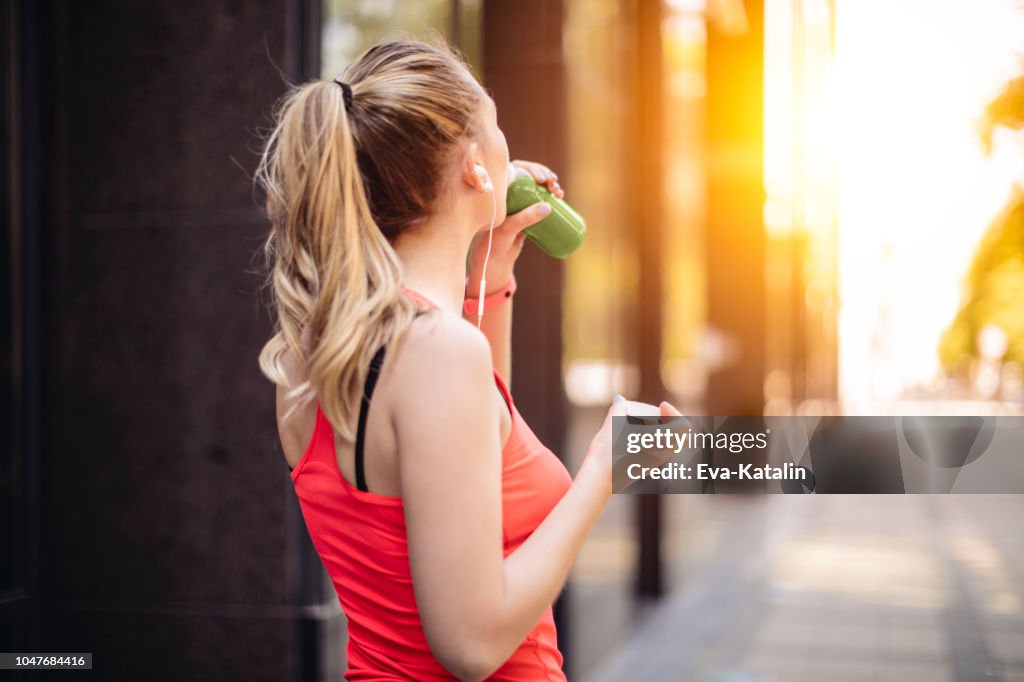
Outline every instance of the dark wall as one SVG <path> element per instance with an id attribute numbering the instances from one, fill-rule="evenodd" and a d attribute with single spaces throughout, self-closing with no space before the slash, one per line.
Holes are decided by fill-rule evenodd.
<path id="1" fill-rule="evenodd" d="M 0 102 L 3 114 L 2 136 L 0 140 L 0 213 L 3 229 L 0 233 L 0 534 L 0 545 L 9 559 L 0 562 L 0 651 L 22 651 L 37 623 L 32 596 L 35 592 L 36 551 L 30 540 L 36 538 L 34 512 L 39 506 L 30 502 L 38 476 L 27 470 L 25 434 L 25 348 L 21 338 L 24 325 L 23 302 L 28 297 L 22 286 L 24 264 L 19 256 L 23 242 L 21 226 L 21 187 L 32 179 L 22 177 L 22 147 L 19 143 L 20 132 L 24 129 L 18 73 L 22 65 L 18 26 L 20 16 L 14 3 L 7 3 L 0 10 L 0 41 L 3 62 L 0 71 Z"/>
<path id="2" fill-rule="evenodd" d="M 23 458 L 39 468 L 18 480 L 37 491 L 20 509 L 39 512 L 38 552 L 23 542 L 18 563 L 39 559 L 39 580 L 27 596 L 42 628 L 24 644 L 47 651 L 93 652 L 97 679 L 315 679 L 320 657 L 340 662 L 340 637 L 329 657 L 317 646 L 324 630 L 341 622 L 302 527 L 276 438 L 272 386 L 260 375 L 255 358 L 271 327 L 256 295 L 261 282 L 257 253 L 267 228 L 255 203 L 249 177 L 272 104 L 292 81 L 316 72 L 317 4 L 291 0 L 139 2 L 15 2 L 22 63 L 15 73 L 23 99 L 4 108 L 35 115 L 24 136 L 25 152 L 11 167 L 24 177 L 21 240 L 17 247 L 28 304 L 10 334 L 36 353 L 20 358 L 38 400 L 25 399 Z"/>

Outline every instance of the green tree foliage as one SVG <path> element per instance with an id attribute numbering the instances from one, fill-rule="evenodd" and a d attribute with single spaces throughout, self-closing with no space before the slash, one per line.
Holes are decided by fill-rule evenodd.
<path id="1" fill-rule="evenodd" d="M 987 325 L 994 325 L 1005 331 L 1009 344 L 1003 361 L 1024 364 L 1024 190 L 1015 186 L 1005 207 L 990 225 L 979 244 L 966 277 L 962 304 L 951 326 L 944 332 L 939 345 L 940 358 L 947 372 L 960 373 L 978 353 L 977 342 L 978 332 Z M 1024 75 L 1009 82 L 1001 93 L 986 107 L 982 128 L 982 140 L 987 150 L 991 149 L 993 132 L 998 126 L 1020 131 L 1024 126 Z"/>

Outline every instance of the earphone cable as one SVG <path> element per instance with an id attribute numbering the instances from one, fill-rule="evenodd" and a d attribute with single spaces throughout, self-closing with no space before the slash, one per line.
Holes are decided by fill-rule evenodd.
<path id="1" fill-rule="evenodd" d="M 496 197 L 492 186 L 490 190 L 492 197 L 492 217 L 488 234 L 488 243 L 483 266 L 478 295 L 477 322 L 478 329 L 480 328 L 484 311 L 484 301 L 486 281 L 486 270 L 492 246 L 494 225 L 496 218 Z"/>

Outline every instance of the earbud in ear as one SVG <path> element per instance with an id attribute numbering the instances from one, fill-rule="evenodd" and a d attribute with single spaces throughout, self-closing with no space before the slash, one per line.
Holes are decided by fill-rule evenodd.
<path id="1" fill-rule="evenodd" d="M 482 183 L 485 190 L 493 190 L 493 185 L 485 168 L 480 164 L 475 164 L 475 172 L 478 178 Z"/>

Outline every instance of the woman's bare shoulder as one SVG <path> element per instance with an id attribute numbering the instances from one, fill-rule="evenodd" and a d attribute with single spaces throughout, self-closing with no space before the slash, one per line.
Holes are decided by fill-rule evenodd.
<path id="1" fill-rule="evenodd" d="M 504 403 L 494 379 L 490 347 L 486 337 L 471 323 L 450 313 L 438 311 L 417 319 L 399 340 L 393 378 L 390 384 L 390 414 L 402 416 L 392 420 L 397 450 L 412 447 L 415 457 L 398 457 L 403 474 L 424 482 L 424 466 L 429 471 L 436 462 L 451 456 L 479 456 L 483 448 L 504 444 L 511 421 L 502 411 Z M 459 448 L 452 441 L 452 434 L 459 434 Z M 409 490 L 403 486 L 403 495 Z"/>
<path id="2" fill-rule="evenodd" d="M 490 346 L 482 332 L 463 318 L 438 310 L 433 311 L 416 319 L 401 337 L 396 349 L 396 364 L 403 375 L 427 379 L 456 366 L 489 373 L 491 366 Z"/>

